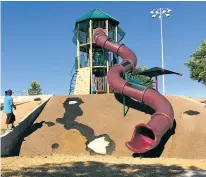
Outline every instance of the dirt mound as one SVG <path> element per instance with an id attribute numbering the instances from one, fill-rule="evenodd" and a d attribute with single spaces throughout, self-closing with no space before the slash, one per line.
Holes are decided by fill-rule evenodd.
<path id="1" fill-rule="evenodd" d="M 115 144 L 115 148 L 111 154 L 114 156 L 130 156 L 135 155 L 125 147 L 125 142 L 131 139 L 135 126 L 140 123 L 147 123 L 150 118 L 150 115 L 155 111 L 148 107 L 140 104 L 141 103 L 130 104 L 135 108 L 130 108 L 126 117 L 123 117 L 123 105 L 112 95 L 87 95 L 83 96 L 68 97 L 64 96 L 55 96 L 51 98 L 38 118 L 29 131 L 25 133 L 24 137 L 16 148 L 15 155 L 27 156 L 56 154 L 79 155 L 79 154 L 86 155 L 90 153 L 86 151 L 86 144 L 101 135 L 106 134 Z M 192 159 L 202 159 L 206 158 L 206 131 L 205 127 L 206 123 L 206 109 L 191 101 L 175 96 L 169 96 L 168 98 L 172 105 L 175 113 L 176 127 L 174 135 L 166 134 L 160 144 L 156 149 L 145 155 L 145 157 L 166 157 Z"/>

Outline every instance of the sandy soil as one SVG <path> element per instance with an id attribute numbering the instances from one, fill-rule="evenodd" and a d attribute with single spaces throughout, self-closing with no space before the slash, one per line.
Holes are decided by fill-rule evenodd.
<path id="1" fill-rule="evenodd" d="M 14 177 L 19 176 L 26 177 L 24 176 L 30 177 L 37 176 L 35 177 L 48 176 L 62 177 L 65 176 L 80 176 L 99 177 L 103 176 L 110 177 L 120 177 L 118 176 L 134 177 L 132 176 L 139 177 L 143 176 L 152 177 L 163 177 L 168 176 L 172 177 L 175 176 L 179 177 L 184 174 L 188 174 L 187 170 L 198 170 L 200 171 L 194 171 L 193 174 L 194 175 L 200 176 L 202 170 L 206 170 L 206 160 L 192 160 L 170 159 L 165 158 L 153 159 L 134 159 L 126 157 L 119 157 L 119 158 L 108 156 L 74 156 L 56 155 L 51 156 L 45 156 L 37 157 L 39 156 L 29 157 L 20 157 L 8 158 L 2 159 L 2 168 L 1 172 L 2 177 Z M 206 174 L 204 171 L 202 173 Z"/>
<path id="2" fill-rule="evenodd" d="M 30 101 L 32 102 L 28 102 L 23 104 L 16 103 L 17 106 L 15 107 L 18 109 L 14 110 L 14 113 L 16 117 L 15 125 L 16 124 L 29 113 L 43 101 Z M 5 125 L 6 117 L 6 116 L 4 112 L 3 111 L 2 109 L 1 114 L 1 129 L 6 129 L 6 123 Z"/>
<path id="3" fill-rule="evenodd" d="M 175 134 L 170 137 L 166 137 L 159 147 L 148 155 L 161 158 L 147 158 L 145 154 L 143 159 L 137 158 L 133 158 L 134 154 L 125 147 L 124 143 L 130 139 L 133 133 L 134 126 L 142 122 L 146 122 L 150 119 L 150 115 L 144 112 L 152 113 L 151 110 L 147 109 L 141 105 L 137 104 L 138 110 L 130 108 L 126 117 L 123 117 L 122 108 L 122 104 L 117 101 L 113 95 L 88 95 L 75 97 L 57 96 L 51 98 L 35 122 L 23 138 L 16 148 L 16 155 L 21 155 L 18 157 L 1 158 L 2 164 L 1 175 L 6 177 L 9 176 L 35 176 L 39 177 L 44 176 L 74 176 L 107 177 L 116 176 L 137 177 L 146 176 L 150 177 L 181 176 L 206 176 L 206 171 L 201 175 L 202 171 L 186 171 L 189 170 L 206 170 L 206 129 L 205 130 L 206 120 L 206 109 L 195 102 L 184 99 L 177 96 L 167 96 L 172 105 L 175 113 L 176 126 Z M 115 142 L 115 148 L 112 155 L 101 156 L 91 155 L 85 150 L 85 143 L 102 134 L 106 134 Z M 81 104 L 70 105 L 68 101 L 77 101 Z"/>
<path id="4" fill-rule="evenodd" d="M 134 154 L 125 147 L 125 142 L 130 140 L 136 125 L 143 122 L 148 122 L 150 115 L 140 111 L 130 108 L 126 117 L 123 117 L 122 109 L 122 105 L 115 99 L 113 95 L 86 95 L 75 98 L 70 98 L 63 96 L 56 96 L 51 98 L 29 132 L 27 132 L 23 142 L 17 148 L 17 155 L 26 156 L 43 155 L 58 154 L 77 155 L 81 152 L 84 156 L 89 154 L 85 149 L 85 143 L 95 137 L 106 133 L 115 143 L 115 148 L 111 156 L 125 156 L 132 157 Z M 206 123 L 206 109 L 195 102 L 186 100 L 176 96 L 169 96 L 168 98 L 173 106 L 175 113 L 176 125 L 175 134 L 170 137 L 171 138 L 166 137 L 159 147 L 152 152 L 152 157 L 156 157 L 160 156 L 163 157 L 189 159 L 206 159 L 206 131 L 205 127 Z M 67 103 L 71 100 L 76 100 L 82 103 L 80 105 L 72 106 Z"/>
<path id="5" fill-rule="evenodd" d="M 202 103 L 205 103 L 206 105 L 206 98 L 193 98 L 193 99 Z"/>

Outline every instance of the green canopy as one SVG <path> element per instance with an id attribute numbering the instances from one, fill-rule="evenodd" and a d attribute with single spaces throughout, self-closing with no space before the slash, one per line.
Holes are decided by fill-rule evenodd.
<path id="1" fill-rule="evenodd" d="M 99 9 L 97 9 L 97 8 L 93 10 L 88 13 L 87 13 L 81 17 L 76 20 L 75 22 L 77 23 L 85 21 L 91 19 L 104 19 L 113 21 L 117 23 L 118 25 L 119 23 L 119 21 L 115 19 Z"/>

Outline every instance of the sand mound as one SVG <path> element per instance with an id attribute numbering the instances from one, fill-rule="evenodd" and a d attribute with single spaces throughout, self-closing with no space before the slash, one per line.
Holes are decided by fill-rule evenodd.
<path id="1" fill-rule="evenodd" d="M 138 111 L 132 108 L 129 109 L 126 117 L 123 117 L 123 107 L 121 103 L 117 101 L 114 95 L 87 95 L 83 96 L 68 97 L 64 96 L 55 96 L 51 98 L 38 118 L 31 128 L 30 133 L 25 136 L 23 143 L 16 148 L 20 150 L 16 155 L 20 154 L 21 156 L 32 155 L 48 155 L 57 153 L 70 155 L 79 154 L 86 155 L 90 154 L 86 150 L 86 144 L 95 138 L 104 134 L 108 136 L 114 143 L 112 152 L 112 156 L 127 156 L 132 157 L 133 153 L 125 147 L 125 142 L 131 139 L 135 126 L 140 123 L 147 123 L 150 118 L 150 114 L 152 110 L 139 104 L 133 106 L 138 109 Z M 172 105 L 175 113 L 176 127 L 175 134 L 170 137 L 165 137 L 158 148 L 148 155 L 150 156 L 155 157 L 164 157 L 190 159 L 202 159 L 206 158 L 206 131 L 205 127 L 206 123 L 206 109 L 193 102 L 177 96 L 169 96 L 168 98 Z M 42 121 L 49 122 L 52 126 L 45 125 Z M 68 104 L 72 102 L 77 102 L 77 104 Z M 53 144 L 56 148 L 52 147 Z"/>

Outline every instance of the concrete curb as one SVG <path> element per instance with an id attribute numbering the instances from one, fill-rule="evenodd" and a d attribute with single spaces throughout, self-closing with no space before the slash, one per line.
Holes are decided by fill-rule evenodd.
<path id="1" fill-rule="evenodd" d="M 10 156 L 11 152 L 12 152 L 16 144 L 17 144 L 21 137 L 24 132 L 32 125 L 43 109 L 47 103 L 53 95 L 49 95 L 47 99 L 42 103 L 39 105 L 27 115 L 18 123 L 12 132 L 4 133 L 6 134 L 1 135 L 1 157 L 6 157 Z"/>

